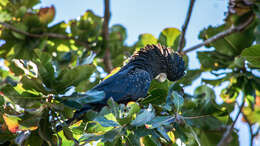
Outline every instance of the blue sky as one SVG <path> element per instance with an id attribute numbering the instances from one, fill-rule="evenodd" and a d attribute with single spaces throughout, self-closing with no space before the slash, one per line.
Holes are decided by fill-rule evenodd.
<path id="1" fill-rule="evenodd" d="M 143 33 L 152 33 L 156 38 L 165 27 L 175 27 L 180 29 L 184 22 L 187 10 L 189 4 L 189 0 L 111 0 L 111 17 L 110 26 L 114 24 L 121 24 L 126 27 L 128 36 L 126 43 L 130 45 L 137 41 L 139 35 Z M 224 12 L 227 12 L 227 4 L 228 0 L 197 0 L 194 9 L 186 35 L 186 48 L 201 42 L 198 38 L 199 32 L 204 28 L 210 25 L 215 26 L 222 24 L 225 17 Z M 64 20 L 67 21 L 76 18 L 81 15 L 87 10 L 89 9 L 93 10 L 95 14 L 103 16 L 103 0 L 43 0 L 39 7 L 49 6 L 53 4 L 56 8 L 56 15 L 54 23 Z M 241 129 L 239 133 L 240 137 L 240 146 L 249 145 L 248 132 L 247 126 L 240 122 L 235 127 Z M 189 54 L 190 63 L 189 68 L 199 68 L 199 64 L 195 52 Z M 196 85 L 200 84 L 200 80 L 196 80 L 194 85 L 184 90 L 192 93 Z M 220 91 L 220 88 L 216 88 L 216 94 L 218 95 Z M 206 50 L 203 47 L 198 50 Z M 235 111 L 232 115 L 233 117 L 236 113 Z"/>

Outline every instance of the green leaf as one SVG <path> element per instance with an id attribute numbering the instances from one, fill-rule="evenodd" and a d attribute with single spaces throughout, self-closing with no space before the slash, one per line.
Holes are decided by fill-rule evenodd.
<path id="1" fill-rule="evenodd" d="M 201 69 L 202 69 L 206 71 L 211 70 L 209 71 L 213 70 L 226 69 L 233 61 L 232 56 L 228 56 L 224 54 L 219 53 L 215 51 L 206 51 L 204 52 L 197 52 L 198 58 L 201 64 Z"/>
<path id="2" fill-rule="evenodd" d="M 230 86 L 224 89 L 222 89 L 220 96 L 224 101 L 224 102 L 228 103 L 232 103 L 236 101 L 236 97 L 237 98 L 239 94 L 239 90 L 233 86 Z"/>
<path id="3" fill-rule="evenodd" d="M 209 44 L 209 46 L 213 46 L 216 50 L 217 52 L 230 56 L 236 56 L 240 54 L 240 53 L 243 49 L 248 47 L 253 43 L 254 39 L 253 29 L 254 27 L 252 26 L 250 27 L 249 27 L 245 30 L 241 32 L 234 33 L 230 35 L 218 40 L 214 42 Z M 204 40 L 205 40 L 215 35 L 220 32 L 225 31 L 228 27 L 224 25 L 220 25 L 222 26 L 214 27 L 211 26 L 201 32 L 199 37 Z"/>
<path id="4" fill-rule="evenodd" d="M 115 99 L 111 98 L 107 101 L 107 103 L 111 109 L 113 115 L 118 119 L 119 118 L 120 110 L 118 104 L 113 100 Z"/>
<path id="5" fill-rule="evenodd" d="M 193 82 L 195 80 L 200 76 L 202 71 L 199 69 L 195 69 L 193 70 L 188 70 L 186 74 L 185 73 L 184 77 L 182 77 L 179 81 L 178 79 L 178 83 L 183 84 L 185 86 L 191 85 Z"/>
<path id="6" fill-rule="evenodd" d="M 130 146 L 140 146 L 140 137 L 136 136 L 136 134 L 132 132 L 132 133 L 129 134 L 126 138 L 126 143 Z"/>
<path id="7" fill-rule="evenodd" d="M 36 78 L 33 78 L 33 77 L 30 79 L 25 76 L 23 76 L 23 78 L 21 80 L 22 85 L 24 89 L 35 91 L 41 92 L 42 93 L 46 95 L 48 94 L 48 90 L 47 90 L 43 87 L 43 83 L 41 82 L 42 81 Z"/>
<path id="8" fill-rule="evenodd" d="M 1 0 L 0 3 L 2 6 L 6 6 L 9 2 L 9 0 Z"/>
<path id="9" fill-rule="evenodd" d="M 162 89 L 168 91 L 168 87 L 170 82 L 167 80 L 166 81 L 162 83 L 157 80 L 152 80 L 149 90 L 150 91 L 152 91 L 158 89 Z"/>
<path id="10" fill-rule="evenodd" d="M 209 87 L 205 85 L 204 85 L 197 87 L 194 92 L 194 94 L 198 96 L 202 95 L 204 98 L 209 99 L 215 99 L 216 98 L 214 90 L 213 90 Z"/>
<path id="11" fill-rule="evenodd" d="M 160 104 L 165 103 L 166 98 L 167 94 L 167 90 L 161 89 L 155 89 L 150 92 L 151 95 L 145 98 L 142 102 L 144 104 L 150 104 L 148 103 L 154 104 L 158 104 L 156 105 Z"/>
<path id="12" fill-rule="evenodd" d="M 179 30 L 176 28 L 167 28 L 165 29 L 160 33 L 159 38 L 159 43 L 161 43 L 163 45 L 170 47 L 174 50 L 176 51 L 178 46 L 179 37 L 181 33 L 180 30 Z"/>
<path id="13" fill-rule="evenodd" d="M 147 124 L 150 129 L 152 129 L 160 127 L 164 125 L 169 125 L 169 124 L 174 122 L 175 120 L 175 118 L 171 116 L 158 116 L 156 117 L 149 122 Z"/>
<path id="14" fill-rule="evenodd" d="M 138 42 L 136 43 L 136 47 L 139 48 L 145 47 L 146 45 L 151 44 L 157 44 L 157 40 L 152 34 L 146 33 L 145 34 L 139 35 Z"/>
<path id="15" fill-rule="evenodd" d="M 260 45 L 258 44 L 253 46 L 252 46 L 243 50 L 243 53 L 242 51 L 241 56 L 245 57 L 246 59 L 247 60 L 253 65 L 257 67 L 260 67 Z"/>
<path id="16" fill-rule="evenodd" d="M 34 51 L 37 56 L 37 60 L 36 58 L 34 61 L 37 66 L 39 74 L 39 77 L 42 81 L 46 87 L 52 89 L 57 86 L 56 82 L 55 81 L 55 77 L 54 68 L 52 63 L 52 59 L 51 55 L 38 49 L 34 50 Z"/>
<path id="17" fill-rule="evenodd" d="M 113 129 L 105 133 L 104 136 L 103 141 L 107 142 L 106 141 L 112 142 L 117 138 L 121 136 L 121 134 L 122 128 L 116 128 L 114 129 Z"/>
<path id="18" fill-rule="evenodd" d="M 175 107 L 176 105 L 174 102 L 174 97 L 173 95 L 177 93 L 177 94 L 181 95 L 180 94 L 182 95 L 183 94 L 183 90 L 181 86 L 178 84 L 172 84 L 169 88 L 167 97 L 166 98 L 166 102 L 164 106 L 162 107 L 165 109 L 169 111 L 172 111 L 173 104 Z M 174 92 L 176 93 L 173 93 Z"/>
<path id="19" fill-rule="evenodd" d="M 156 144 L 158 143 L 154 142 L 156 141 L 153 137 L 149 136 L 145 136 L 140 139 L 141 143 L 141 145 L 146 146 L 161 146 Z"/>
<path id="20" fill-rule="evenodd" d="M 28 7 L 29 8 L 30 8 L 39 3 L 40 3 L 40 0 L 23 0 L 22 3 L 22 5 L 24 5 Z"/>
<path id="21" fill-rule="evenodd" d="M 69 87 L 73 85 L 73 86 L 77 86 L 82 80 L 87 79 L 89 78 L 92 73 L 93 73 L 96 68 L 94 65 L 80 65 L 82 66 L 78 66 L 72 69 L 66 69 L 61 72 L 58 78 L 60 81 L 59 80 L 59 85 L 56 86 L 57 90 L 64 90 Z"/>
<path id="22" fill-rule="evenodd" d="M 102 116 L 98 116 L 100 117 L 97 117 L 93 120 L 96 121 L 102 126 L 105 127 L 116 127 L 120 125 L 114 121 L 110 120 L 109 120 L 106 118 Z"/>
<path id="23" fill-rule="evenodd" d="M 47 108 L 44 112 L 43 110 L 43 114 L 41 119 L 39 123 L 39 134 L 40 136 L 49 146 L 54 145 L 56 144 L 54 142 L 53 144 L 52 137 L 52 132 L 51 125 L 49 121 L 49 112 L 48 114 L 49 110 Z"/>
<path id="24" fill-rule="evenodd" d="M 15 137 L 15 135 L 14 135 L 8 131 L 9 132 L 2 130 L 0 130 L 0 136 L 1 134 L 0 139 L 0 144 L 6 144 L 6 142 L 9 143 L 9 141 L 13 140 Z"/>
<path id="25" fill-rule="evenodd" d="M 80 137 L 79 141 L 83 142 L 98 141 L 100 139 L 105 142 L 107 141 L 111 142 L 115 140 L 116 138 L 120 137 L 121 133 L 120 135 L 122 129 L 120 128 L 116 128 L 114 129 L 113 129 L 109 131 L 102 135 L 90 134 L 89 133 L 85 134 L 84 135 Z"/>
<path id="26" fill-rule="evenodd" d="M 43 141 L 37 132 L 38 131 L 31 131 L 30 137 L 25 141 L 24 145 L 28 145 L 32 146 L 41 145 L 43 144 Z"/>
<path id="27" fill-rule="evenodd" d="M 9 68 L 16 76 L 21 75 L 25 72 L 21 69 L 21 68 L 17 66 L 17 64 L 12 61 L 11 61 L 8 67 L 9 67 Z"/>
<path id="28" fill-rule="evenodd" d="M 130 108 L 128 112 L 128 117 L 132 117 L 132 116 L 140 111 L 140 106 L 135 102 L 131 102 L 127 104 L 128 105 L 126 106 Z"/>
<path id="29" fill-rule="evenodd" d="M 5 11 L 1 10 L 0 13 L 0 20 L 3 21 L 1 22 L 10 21 L 12 17 L 11 16 L 10 14 Z"/>
<path id="30" fill-rule="evenodd" d="M 24 93 L 20 94 L 10 85 L 8 85 L 2 88 L 1 89 L 1 90 L 7 98 L 12 99 L 10 100 L 24 108 L 35 108 L 40 106 L 40 102 L 42 99 L 42 97 L 41 96 L 37 96 L 33 94 L 26 92 L 22 92 Z"/>
<path id="31" fill-rule="evenodd" d="M 194 95 L 198 97 L 195 98 L 197 101 L 198 99 L 197 104 L 200 104 L 196 106 L 199 107 L 199 114 L 210 114 L 220 111 L 220 110 L 217 105 L 215 101 L 215 97 L 216 98 L 214 90 L 213 90 L 209 87 L 205 85 L 203 85 L 198 87 L 197 87 L 194 92 Z"/>
<path id="32" fill-rule="evenodd" d="M 227 74 L 225 77 L 213 80 L 212 79 L 210 80 L 211 79 L 206 79 L 202 78 L 202 82 L 207 83 L 205 84 L 209 84 L 213 86 L 217 86 L 221 85 L 224 81 L 226 81 L 230 79 L 230 75 L 233 75 L 231 74 Z"/>
<path id="33" fill-rule="evenodd" d="M 5 102 L 5 101 L 2 95 L 0 95 L 0 106 L 3 106 Z"/>
<path id="34" fill-rule="evenodd" d="M 102 138 L 103 138 L 103 135 L 98 135 L 90 133 L 88 133 L 84 134 L 84 135 L 80 137 L 79 141 L 81 142 L 85 141 L 83 142 L 97 141 Z"/>
<path id="35" fill-rule="evenodd" d="M 118 25 L 113 25 L 110 29 L 110 41 L 119 41 L 123 42 L 127 37 L 126 28 L 124 26 L 117 24 Z"/>
<path id="36" fill-rule="evenodd" d="M 103 22 L 102 18 L 96 15 L 90 10 L 87 10 L 80 18 L 80 20 L 73 20 L 70 22 L 70 26 L 71 30 L 73 36 L 78 36 L 79 38 L 79 40 L 86 41 L 88 41 L 88 43 L 96 42 L 97 41 L 97 37 L 101 35 L 102 26 Z M 87 30 L 89 31 L 86 31 Z"/>
<path id="37" fill-rule="evenodd" d="M 198 133 L 199 137 L 200 140 L 201 144 L 202 145 L 217 145 L 221 139 L 224 133 L 222 132 L 207 131 L 205 130 L 206 131 L 201 131 L 199 135 Z M 230 143 L 228 144 L 231 146 L 235 146 L 239 145 L 239 142 L 237 134 L 234 131 L 232 134 L 232 139 Z"/>
<path id="38" fill-rule="evenodd" d="M 63 132 L 64 131 L 61 131 L 56 134 L 58 138 L 58 141 L 56 145 L 69 146 L 74 145 L 75 144 L 73 140 L 68 140 L 65 136 Z"/>
<path id="39" fill-rule="evenodd" d="M 177 111 L 178 113 L 181 109 L 184 103 L 184 98 L 179 94 L 175 91 L 173 91 L 172 94 L 173 98 L 173 102 L 175 106 L 176 109 L 177 107 Z"/>
<path id="40" fill-rule="evenodd" d="M 66 138 L 66 139 L 71 140 L 73 140 L 74 139 L 73 134 L 71 130 L 72 129 L 70 129 L 66 126 L 64 126 L 62 127 L 64 135 Z"/>
<path id="41" fill-rule="evenodd" d="M 26 25 L 22 23 L 18 23 L 14 24 L 14 27 L 17 27 L 15 28 L 21 31 L 26 32 L 27 32 L 27 28 L 28 29 Z M 23 34 L 19 33 L 12 31 L 12 34 L 18 39 L 23 40 L 27 37 Z"/>
<path id="42" fill-rule="evenodd" d="M 155 112 L 152 106 L 150 104 L 149 107 L 143 111 L 139 114 L 137 115 L 136 119 L 131 122 L 132 127 L 133 126 L 138 126 L 136 127 L 142 126 L 153 119 L 155 116 Z"/>
<path id="43" fill-rule="evenodd" d="M 249 107 L 245 107 L 243 108 L 243 112 L 247 118 L 250 122 L 251 123 L 256 123 L 260 124 L 260 107 L 258 106 L 254 106 L 256 107 L 252 110 L 253 109 Z"/>

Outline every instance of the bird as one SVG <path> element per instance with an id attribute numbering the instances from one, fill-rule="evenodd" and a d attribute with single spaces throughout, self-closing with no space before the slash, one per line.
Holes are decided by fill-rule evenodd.
<path id="1" fill-rule="evenodd" d="M 72 119 L 68 120 L 67 123 L 71 123 L 72 121 L 76 119 L 90 109 L 95 110 L 100 110 L 106 103 L 109 98 L 113 98 L 114 101 L 118 103 L 126 103 L 130 101 L 136 101 L 137 99 L 146 97 L 152 80 L 162 73 L 166 75 L 168 80 L 175 81 L 181 78 L 185 73 L 185 64 L 181 55 L 177 52 L 172 51 L 172 49 L 164 46 L 160 44 L 149 44 L 134 53 L 130 58 L 127 64 L 122 67 L 119 71 L 110 77 L 104 80 L 94 87 L 86 92 L 85 98 L 93 93 L 104 93 L 103 97 L 90 102 L 84 105 L 82 109 L 76 111 Z"/>

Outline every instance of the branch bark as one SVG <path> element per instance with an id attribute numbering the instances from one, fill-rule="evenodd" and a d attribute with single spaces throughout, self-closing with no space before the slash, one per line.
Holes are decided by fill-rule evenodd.
<path id="1" fill-rule="evenodd" d="M 104 0 L 105 7 L 104 8 L 104 20 L 102 33 L 103 39 L 104 39 L 103 44 L 105 51 L 104 57 L 103 58 L 105 67 L 105 71 L 107 72 L 111 72 L 113 68 L 112 64 L 110 51 L 109 46 L 109 30 L 108 26 L 109 28 L 110 14 L 110 1 L 108 0 Z"/>
<path id="2" fill-rule="evenodd" d="M 228 29 L 222 32 L 221 32 L 210 38 L 201 43 L 200 43 L 189 48 L 182 52 L 185 54 L 189 52 L 193 51 L 205 45 L 209 44 L 225 37 L 236 32 L 242 31 L 243 30 L 253 22 L 254 18 L 254 16 L 251 16 L 248 20 L 241 24 L 237 26 L 232 26 Z"/>
<path id="3" fill-rule="evenodd" d="M 228 127 L 222 138 L 218 144 L 217 146 L 225 146 L 229 144 L 231 140 L 230 139 L 232 138 L 231 135 L 234 128 L 235 124 L 237 121 L 239 116 L 242 111 L 242 107 L 243 108 L 245 104 L 245 100 L 243 96 L 243 101 L 240 107 L 239 106 L 239 110 L 236 116 L 234 121 L 233 121 L 232 125 Z"/>
<path id="4" fill-rule="evenodd" d="M 186 31 L 189 23 L 193 8 L 195 1 L 196 0 L 190 0 L 189 6 L 185 21 L 183 27 L 182 25 L 182 30 L 179 42 L 179 45 L 177 50 L 179 51 L 177 52 L 181 52 L 184 46 L 185 36 Z"/>
<path id="5" fill-rule="evenodd" d="M 73 37 L 70 37 L 65 35 L 53 33 L 49 33 L 35 34 L 20 30 L 10 24 L 4 22 L 0 22 L 0 26 L 1 25 L 5 28 L 18 33 L 31 37 L 36 38 L 43 38 L 45 37 L 54 38 L 68 40 L 73 40 L 77 43 L 87 48 L 89 48 L 89 46 L 87 42 L 84 42 L 77 39 Z"/>

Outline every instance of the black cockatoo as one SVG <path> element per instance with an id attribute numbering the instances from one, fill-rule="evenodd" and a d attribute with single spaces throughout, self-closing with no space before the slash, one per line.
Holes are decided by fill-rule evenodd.
<path id="1" fill-rule="evenodd" d="M 161 73 L 165 73 L 169 81 L 176 81 L 184 75 L 185 66 L 182 58 L 179 54 L 172 51 L 172 50 L 159 44 L 157 45 L 148 45 L 136 52 L 132 56 L 127 64 L 121 68 L 118 72 L 107 79 L 103 81 L 87 92 L 86 93 L 86 97 L 89 94 L 96 93 L 102 90 L 105 94 L 104 98 L 98 99 L 85 105 L 83 109 L 77 111 L 72 119 L 68 121 L 68 123 L 77 118 L 85 112 L 90 109 L 98 110 L 105 105 L 108 99 L 112 97 L 115 101 L 121 103 L 125 103 L 129 101 L 135 101 L 139 98 L 146 97 L 151 82 L 155 77 Z"/>

